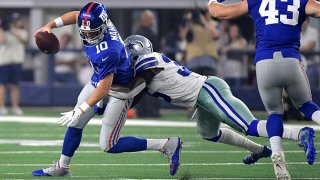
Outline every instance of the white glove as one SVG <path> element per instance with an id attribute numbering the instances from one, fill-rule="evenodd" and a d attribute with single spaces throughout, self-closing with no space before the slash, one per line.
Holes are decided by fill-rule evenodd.
<path id="1" fill-rule="evenodd" d="M 77 124 L 81 116 L 82 115 L 91 107 L 85 102 L 78 107 L 71 111 L 67 112 L 65 112 L 61 113 L 62 117 L 59 118 L 58 123 L 64 126 L 65 125 L 69 126 L 74 123 Z"/>

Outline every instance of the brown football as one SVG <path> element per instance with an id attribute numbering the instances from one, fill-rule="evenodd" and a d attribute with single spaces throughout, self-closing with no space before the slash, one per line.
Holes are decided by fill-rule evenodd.
<path id="1" fill-rule="evenodd" d="M 53 54 L 57 53 L 60 49 L 60 44 L 58 39 L 53 33 L 43 32 L 38 32 L 35 36 L 35 40 L 38 47 L 41 51 L 47 54 Z"/>

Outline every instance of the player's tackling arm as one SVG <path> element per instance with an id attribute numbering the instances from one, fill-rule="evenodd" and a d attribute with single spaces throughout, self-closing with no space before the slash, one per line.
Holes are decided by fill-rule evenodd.
<path id="1" fill-rule="evenodd" d="M 50 33 L 52 29 L 56 28 L 73 24 L 75 24 L 77 20 L 78 14 L 79 16 L 79 11 L 73 11 L 66 13 L 60 17 L 56 18 L 55 20 L 51 21 L 42 27 L 38 30 L 37 30 L 35 34 L 39 32 L 44 32 L 46 31 Z"/>
<path id="2" fill-rule="evenodd" d="M 305 10 L 307 15 L 310 16 L 320 18 L 320 2 L 318 2 L 315 0 L 309 0 L 306 6 L 306 9 Z"/>
<path id="3" fill-rule="evenodd" d="M 209 0 L 208 8 L 211 15 L 216 18 L 221 19 L 231 19 L 239 17 L 244 15 L 248 13 L 248 5 L 247 0 L 244 0 L 238 3 L 229 5 L 226 5 L 218 3 L 216 0 L 211 0 L 210 2 Z"/>

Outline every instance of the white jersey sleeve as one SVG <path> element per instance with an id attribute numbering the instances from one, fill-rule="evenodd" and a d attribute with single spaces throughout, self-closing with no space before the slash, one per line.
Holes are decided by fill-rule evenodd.
<path id="1" fill-rule="evenodd" d="M 161 98 L 170 103 L 180 106 L 190 108 L 195 106 L 199 92 L 205 81 L 207 77 L 198 74 L 190 71 L 186 68 L 178 65 L 175 61 L 170 60 L 169 58 L 162 54 L 154 52 L 154 53 L 149 54 L 139 57 L 135 64 L 136 74 L 146 69 L 159 68 L 165 69 L 154 77 L 149 85 L 147 85 L 148 93 L 154 97 Z"/>

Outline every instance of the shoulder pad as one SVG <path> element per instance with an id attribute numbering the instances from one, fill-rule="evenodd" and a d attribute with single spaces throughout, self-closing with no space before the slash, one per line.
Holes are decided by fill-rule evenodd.
<path id="1" fill-rule="evenodd" d="M 135 69 L 136 73 L 140 72 L 144 70 L 153 68 L 157 67 L 158 63 L 159 65 L 158 59 L 159 61 L 159 57 L 158 53 L 149 53 L 151 54 L 144 55 L 139 57 L 135 64 Z"/>

